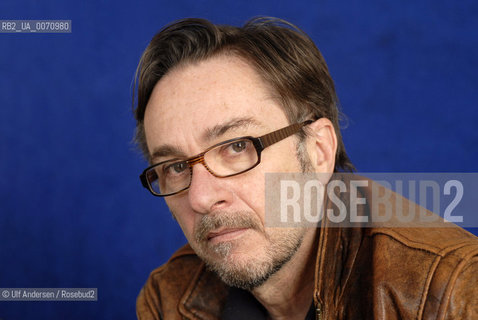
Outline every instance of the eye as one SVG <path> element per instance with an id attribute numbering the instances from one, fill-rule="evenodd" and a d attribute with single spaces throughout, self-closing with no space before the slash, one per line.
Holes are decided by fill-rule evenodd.
<path id="1" fill-rule="evenodd" d="M 245 150 L 247 146 L 247 143 L 244 141 L 238 141 L 231 144 L 230 147 L 233 151 L 237 153 L 241 152 Z"/>
<path id="2" fill-rule="evenodd" d="M 174 174 L 174 175 L 182 173 L 188 168 L 188 166 L 186 162 L 176 162 L 174 163 L 173 163 L 164 167 L 163 171 L 167 174 Z"/>

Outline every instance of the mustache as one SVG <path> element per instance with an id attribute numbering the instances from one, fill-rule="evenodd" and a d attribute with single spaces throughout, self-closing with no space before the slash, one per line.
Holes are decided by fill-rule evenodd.
<path id="1" fill-rule="evenodd" d="M 255 215 L 249 212 L 243 211 L 237 212 L 217 212 L 213 215 L 209 214 L 203 216 L 199 222 L 194 233 L 195 238 L 197 242 L 207 241 L 208 235 L 210 232 L 216 230 L 220 228 L 247 228 L 256 230 L 260 232 L 263 231 L 262 225 L 258 219 Z"/>

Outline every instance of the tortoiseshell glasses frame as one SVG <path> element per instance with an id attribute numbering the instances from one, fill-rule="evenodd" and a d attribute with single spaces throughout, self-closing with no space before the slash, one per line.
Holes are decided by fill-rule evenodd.
<path id="1" fill-rule="evenodd" d="M 254 168 L 260 163 L 262 151 L 268 147 L 298 132 L 305 126 L 313 122 L 311 119 L 303 122 L 290 125 L 259 137 L 254 137 L 248 136 L 235 138 L 221 142 L 210 147 L 201 153 L 186 159 L 180 159 L 176 158 L 163 161 L 148 167 L 141 173 L 140 178 L 142 185 L 150 191 L 155 196 L 163 197 L 177 194 L 186 190 L 190 187 L 192 179 L 193 165 L 201 163 L 213 176 L 223 178 L 230 177 L 244 173 Z"/>

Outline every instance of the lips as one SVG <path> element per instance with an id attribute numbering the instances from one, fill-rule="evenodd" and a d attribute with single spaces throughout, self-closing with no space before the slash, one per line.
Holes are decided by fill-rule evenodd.
<path id="1" fill-rule="evenodd" d="M 232 240 L 240 236 L 246 231 L 247 231 L 247 228 L 228 228 L 219 230 L 209 232 L 207 236 L 207 240 L 211 242 L 220 242 L 230 240 Z"/>

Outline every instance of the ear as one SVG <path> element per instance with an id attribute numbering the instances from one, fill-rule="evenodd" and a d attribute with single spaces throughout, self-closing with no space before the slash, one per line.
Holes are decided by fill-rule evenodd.
<path id="1" fill-rule="evenodd" d="M 307 146 L 311 162 L 316 172 L 333 173 L 335 164 L 335 158 L 337 150 L 337 139 L 334 127 L 330 120 L 326 118 L 321 118 L 307 126 L 308 131 Z"/>

